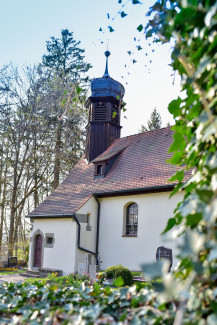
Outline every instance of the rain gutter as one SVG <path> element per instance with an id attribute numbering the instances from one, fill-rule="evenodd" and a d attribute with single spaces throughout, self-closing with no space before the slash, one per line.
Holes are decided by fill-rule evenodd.
<path id="1" fill-rule="evenodd" d="M 167 184 L 169 185 L 157 186 L 140 188 L 114 191 L 104 192 L 94 193 L 93 196 L 98 198 L 116 196 L 123 196 L 131 194 L 144 194 L 162 192 L 166 192 L 170 191 L 174 188 L 175 184 Z"/>

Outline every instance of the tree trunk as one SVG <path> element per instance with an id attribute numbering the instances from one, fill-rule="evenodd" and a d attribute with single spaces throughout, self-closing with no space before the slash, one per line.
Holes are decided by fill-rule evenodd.
<path id="1" fill-rule="evenodd" d="M 61 142 L 62 128 L 62 124 L 61 122 L 58 124 L 57 135 L 55 149 L 55 154 L 54 171 L 54 177 L 53 186 L 53 190 L 56 189 L 59 184 L 60 166 L 60 156 Z"/>
<path id="2" fill-rule="evenodd" d="M 14 227 L 15 221 L 16 207 L 16 203 L 17 185 L 17 163 L 15 163 L 14 170 L 14 179 L 12 192 L 11 205 L 11 210 L 10 221 L 9 232 L 8 251 L 8 256 L 12 256 L 13 255 L 14 243 Z"/>
<path id="3" fill-rule="evenodd" d="M 4 216 L 5 218 L 4 213 L 5 209 L 6 195 L 6 190 L 7 184 L 6 179 L 7 181 L 6 177 L 7 173 L 7 167 L 6 167 L 4 175 L 4 186 L 2 195 L 1 210 L 1 215 L 0 232 L 0 253 L 1 251 L 3 236 L 3 230 Z"/>
<path id="4" fill-rule="evenodd" d="M 36 208 L 39 204 L 38 188 L 37 185 L 38 187 L 38 182 L 36 168 L 35 169 L 34 182 L 35 186 L 34 195 L 34 208 Z"/>
<path id="5" fill-rule="evenodd" d="M 3 199 L 2 189 L 3 179 L 3 159 L 1 160 L 0 175 L 0 197 L 1 207 L 3 203 L 3 201 L 2 203 Z M 3 218 L 1 215 L 0 230 L 0 256 L 1 254 L 2 238 L 3 232 Z"/>

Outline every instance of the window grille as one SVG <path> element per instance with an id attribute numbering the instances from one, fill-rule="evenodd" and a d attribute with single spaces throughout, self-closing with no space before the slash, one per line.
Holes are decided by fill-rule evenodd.
<path id="1" fill-rule="evenodd" d="M 136 236 L 137 235 L 138 227 L 138 205 L 135 203 L 131 204 L 127 207 L 126 225 L 126 235 L 132 235 Z"/>

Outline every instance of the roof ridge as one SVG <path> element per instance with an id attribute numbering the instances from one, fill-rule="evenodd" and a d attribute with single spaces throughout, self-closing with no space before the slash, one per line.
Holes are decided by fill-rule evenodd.
<path id="1" fill-rule="evenodd" d="M 149 133 L 159 131 L 164 129 L 168 129 L 174 126 L 174 125 L 170 126 L 169 126 L 158 129 L 148 131 L 135 134 L 126 136 L 121 138 L 115 140 L 130 138 L 128 137 L 133 137 L 146 134 Z"/>

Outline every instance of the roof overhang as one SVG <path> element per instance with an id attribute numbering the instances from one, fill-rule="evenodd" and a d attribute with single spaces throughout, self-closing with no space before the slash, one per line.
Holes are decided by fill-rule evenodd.
<path id="1" fill-rule="evenodd" d="M 99 198 L 107 197 L 120 196 L 132 195 L 143 194 L 155 193 L 162 192 L 167 192 L 172 191 L 175 185 L 176 184 L 170 184 L 166 185 L 150 187 L 138 188 L 123 190 L 116 191 L 112 191 L 100 193 L 93 193 L 93 196 L 95 196 Z"/>
<path id="2" fill-rule="evenodd" d="M 42 219 L 47 218 L 73 218 L 75 214 L 73 213 L 69 214 L 52 214 L 48 215 L 50 214 L 45 215 L 47 214 L 43 215 L 31 215 L 31 214 L 26 216 L 26 218 L 40 219 L 44 218 Z"/>
<path id="3" fill-rule="evenodd" d="M 101 198 L 108 197 L 122 196 L 133 195 L 137 195 L 155 193 L 164 192 L 168 192 L 172 191 L 175 185 L 176 184 L 167 184 L 169 185 L 156 186 L 140 188 L 133 188 L 131 189 L 114 191 L 93 193 L 93 197 Z M 59 214 L 31 215 L 31 214 L 26 216 L 26 218 L 39 219 L 46 219 L 52 218 L 50 219 L 61 218 L 72 218 L 75 216 L 75 212 L 70 214 Z"/>

